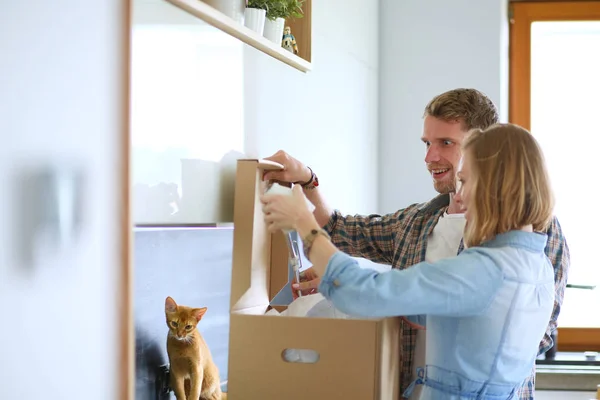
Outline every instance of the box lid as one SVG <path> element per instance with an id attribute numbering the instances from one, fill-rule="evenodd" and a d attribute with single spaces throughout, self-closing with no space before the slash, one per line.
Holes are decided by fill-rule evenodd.
<path id="1" fill-rule="evenodd" d="M 264 221 L 260 196 L 264 191 L 265 186 L 262 177 L 265 170 L 278 170 L 283 169 L 282 165 L 268 160 L 248 159 L 240 159 L 237 163 L 235 188 L 233 254 L 230 307 L 232 312 L 248 313 L 252 314 L 263 313 L 269 305 L 270 298 L 271 236 Z"/>

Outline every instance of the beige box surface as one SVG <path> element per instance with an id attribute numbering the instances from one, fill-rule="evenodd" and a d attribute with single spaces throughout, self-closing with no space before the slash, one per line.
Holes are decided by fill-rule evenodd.
<path id="1" fill-rule="evenodd" d="M 263 170 L 282 168 L 277 164 L 263 160 L 238 160 L 236 175 L 234 213 L 234 229 L 228 373 L 228 400 L 274 399 L 283 400 L 329 400 L 333 399 L 390 400 L 399 398 L 399 318 L 371 320 L 307 318 L 263 315 L 268 310 L 270 300 L 287 282 L 287 246 L 283 234 L 272 235 L 266 230 L 259 195 L 264 192 Z M 282 354 L 285 349 L 304 349 L 318 351 L 319 359 L 314 363 L 291 363 L 284 360 Z"/>

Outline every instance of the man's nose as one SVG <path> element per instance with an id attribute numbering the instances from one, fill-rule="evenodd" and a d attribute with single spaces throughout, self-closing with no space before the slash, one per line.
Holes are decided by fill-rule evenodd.
<path id="1" fill-rule="evenodd" d="M 426 152 L 425 161 L 426 163 L 439 162 L 440 158 L 439 149 L 434 145 L 430 145 Z"/>

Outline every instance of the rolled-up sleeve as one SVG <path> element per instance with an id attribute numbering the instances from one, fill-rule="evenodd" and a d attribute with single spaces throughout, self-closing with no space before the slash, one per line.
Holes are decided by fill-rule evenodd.
<path id="1" fill-rule="evenodd" d="M 404 270 L 393 270 L 380 273 L 372 270 L 360 268 L 357 261 L 343 252 L 337 252 L 330 259 L 320 283 L 319 290 L 326 298 L 330 299 L 335 307 L 346 314 L 363 317 L 389 317 L 396 316 L 429 315 L 461 316 L 476 315 L 486 309 L 491 302 L 502 282 L 502 272 L 488 256 L 476 251 L 463 252 L 460 256 L 431 263 L 422 262 Z"/>
<path id="2" fill-rule="evenodd" d="M 380 215 L 375 214 L 363 216 L 359 215 L 348 215 L 344 216 L 337 210 L 333 213 L 328 222 L 323 228 L 330 234 L 332 243 L 343 252 L 355 257 L 361 257 L 377 263 L 392 264 L 394 252 L 396 246 L 395 241 L 396 233 L 402 231 L 408 220 L 407 215 L 411 215 L 414 209 L 404 209 L 392 214 Z"/>

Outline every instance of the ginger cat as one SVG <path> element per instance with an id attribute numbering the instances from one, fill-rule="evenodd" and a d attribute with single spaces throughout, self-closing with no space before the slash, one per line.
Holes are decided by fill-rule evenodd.
<path id="1" fill-rule="evenodd" d="M 207 311 L 206 307 L 194 308 L 178 305 L 171 297 L 167 297 L 165 303 L 166 320 L 169 330 L 167 341 L 167 349 L 170 365 L 170 384 L 177 400 L 217 400 L 226 399 L 226 394 L 221 392 L 220 385 L 219 371 L 212 359 L 210 350 L 197 329 L 197 325 Z"/>

